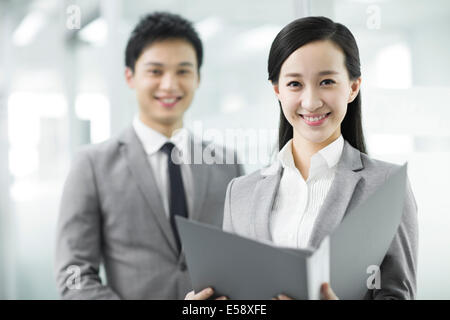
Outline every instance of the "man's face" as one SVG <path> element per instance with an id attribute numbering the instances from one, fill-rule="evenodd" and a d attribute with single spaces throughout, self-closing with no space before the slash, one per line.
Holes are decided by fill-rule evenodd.
<path id="1" fill-rule="evenodd" d="M 155 42 L 144 49 L 135 64 L 135 69 L 133 73 L 128 67 L 125 73 L 127 82 L 130 88 L 135 89 L 139 107 L 140 119 L 146 124 L 154 128 L 169 127 L 181 127 L 184 112 L 187 110 L 191 103 L 195 92 L 199 85 L 199 78 L 196 54 L 193 46 L 187 41 L 180 39 L 173 39 Z"/>

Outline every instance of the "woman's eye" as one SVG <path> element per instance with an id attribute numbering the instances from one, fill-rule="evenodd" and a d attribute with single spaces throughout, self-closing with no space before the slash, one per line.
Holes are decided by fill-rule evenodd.
<path id="1" fill-rule="evenodd" d="M 326 85 L 330 85 L 335 83 L 335 81 L 331 79 L 326 79 L 320 82 L 322 83 L 319 84 L 323 85 L 322 84 Z"/>
<path id="2" fill-rule="evenodd" d="M 292 81 L 288 83 L 287 86 L 290 87 L 299 87 L 302 85 L 297 81 Z"/>

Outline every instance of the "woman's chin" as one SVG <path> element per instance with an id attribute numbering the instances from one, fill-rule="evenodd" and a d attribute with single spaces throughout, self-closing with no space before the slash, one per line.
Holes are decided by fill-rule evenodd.
<path id="1" fill-rule="evenodd" d="M 324 132 L 319 132 L 307 133 L 302 131 L 299 135 L 301 139 L 308 143 L 315 144 L 321 144 L 327 141 L 331 136 L 332 135 L 326 134 L 322 133 Z"/>

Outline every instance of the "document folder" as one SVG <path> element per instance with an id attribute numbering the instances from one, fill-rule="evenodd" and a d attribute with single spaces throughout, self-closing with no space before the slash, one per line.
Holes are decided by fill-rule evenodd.
<path id="1" fill-rule="evenodd" d="M 219 228 L 177 216 L 176 221 L 194 291 L 197 292 L 207 287 L 212 287 L 215 291 L 215 297 L 224 295 L 231 299 L 245 299 L 252 300 L 271 299 L 281 293 L 285 294 L 295 299 L 320 299 L 320 284 L 328 281 L 339 299 L 362 299 L 369 288 L 368 280 L 381 264 L 400 223 L 403 209 L 407 163 L 395 172 L 363 203 L 345 215 L 341 223 L 331 235 L 324 238 L 316 250 L 285 248 L 277 246 L 269 242 L 261 242 L 223 231 Z"/>

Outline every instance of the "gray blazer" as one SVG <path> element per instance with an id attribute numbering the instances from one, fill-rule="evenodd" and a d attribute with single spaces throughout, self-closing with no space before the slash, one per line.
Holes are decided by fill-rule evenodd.
<path id="1" fill-rule="evenodd" d="M 383 183 L 392 171 L 399 166 L 392 164 L 372 159 L 365 154 L 354 148 L 345 140 L 342 155 L 337 165 L 335 178 L 319 213 L 313 229 L 309 245 L 316 249 L 323 238 L 331 233 L 339 225 L 345 214 L 360 204 Z M 282 173 L 282 168 L 277 162 L 273 165 L 245 176 L 233 179 L 228 185 L 225 202 L 223 229 L 257 240 L 271 240 L 269 228 L 269 218 Z M 408 180 L 402 219 L 400 226 L 380 267 L 381 275 L 381 289 L 368 290 L 365 299 L 414 299 L 416 294 L 416 281 L 418 246 L 418 235 L 417 206 Z"/>
<path id="2" fill-rule="evenodd" d="M 62 297 L 66 299 L 182 299 L 191 288 L 191 284 L 186 267 L 184 254 L 179 255 L 170 223 L 164 211 L 162 200 L 144 150 L 133 128 L 131 126 L 122 134 L 101 144 L 89 146 L 80 152 L 74 161 L 64 187 L 57 229 L 56 257 L 55 264 L 57 284 Z M 223 209 L 226 187 L 231 179 L 241 174 L 241 165 L 219 165 L 195 164 L 191 166 L 195 191 L 193 211 L 189 213 L 191 219 L 220 226 L 223 218 Z M 104 262 L 107 284 L 102 284 L 99 275 L 99 264 Z"/>

